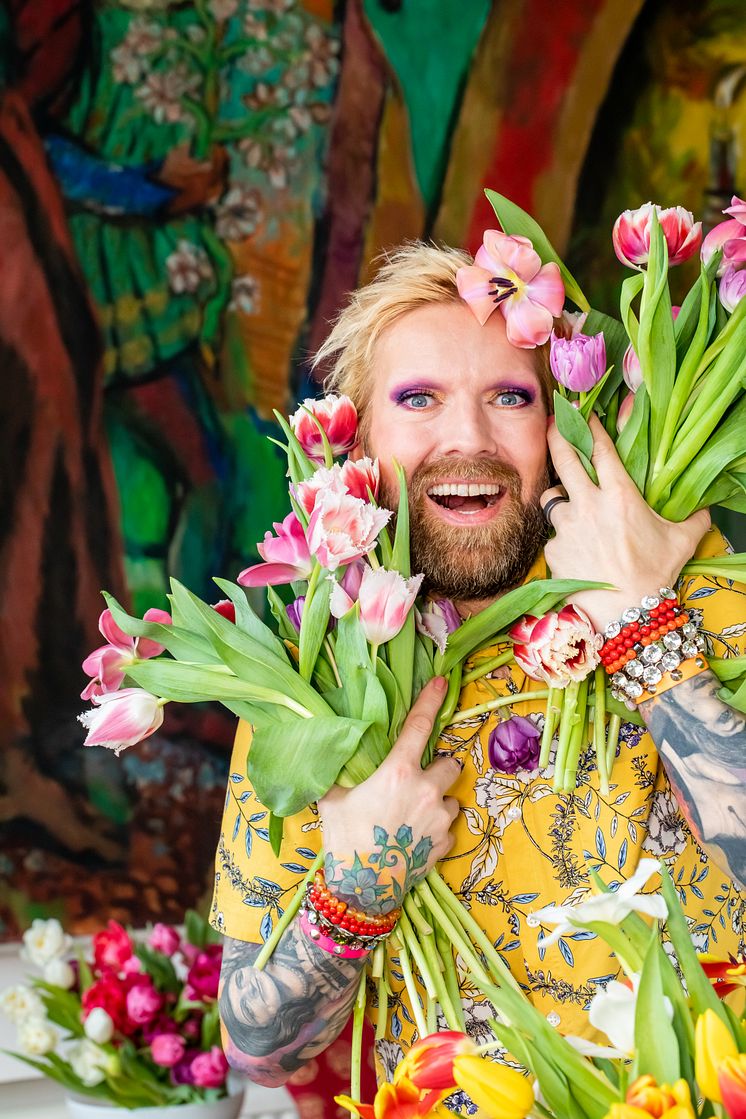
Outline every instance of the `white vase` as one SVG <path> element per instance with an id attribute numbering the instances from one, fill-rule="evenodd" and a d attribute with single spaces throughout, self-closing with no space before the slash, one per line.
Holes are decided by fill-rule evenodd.
<path id="1" fill-rule="evenodd" d="M 243 1103 L 243 1089 L 238 1092 L 218 1100 L 201 1101 L 173 1106 L 162 1105 L 131 1109 L 121 1108 L 111 1102 L 67 1095 L 65 1101 L 70 1119 L 126 1119 L 130 1116 L 134 1119 L 237 1119 Z"/>

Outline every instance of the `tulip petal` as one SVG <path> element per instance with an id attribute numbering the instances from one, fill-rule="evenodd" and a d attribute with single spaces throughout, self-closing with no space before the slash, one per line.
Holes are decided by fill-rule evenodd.
<path id="1" fill-rule="evenodd" d="M 99 620 L 99 630 L 109 644 L 127 654 L 131 654 L 134 648 L 135 639 L 124 633 L 114 620 L 110 610 L 107 608 L 101 614 Z"/>
<path id="2" fill-rule="evenodd" d="M 525 282 L 531 281 L 541 270 L 541 259 L 529 239 L 522 236 L 508 235 L 496 230 L 486 230 L 483 236 L 483 249 L 486 256 L 479 259 L 481 250 L 477 254 L 477 263 L 481 264 L 485 257 L 489 259 L 490 264 L 481 266 L 493 268 L 491 276 L 504 276 L 507 270 Z"/>
<path id="3" fill-rule="evenodd" d="M 544 307 L 534 302 L 528 297 L 515 295 L 500 305 L 506 322 L 506 330 L 508 341 L 517 348 L 534 348 L 548 341 L 553 325 L 553 315 Z"/>
<path id="4" fill-rule="evenodd" d="M 475 265 L 458 268 L 456 275 L 456 281 L 459 294 L 469 307 L 480 325 L 484 325 L 497 306 L 491 293 L 493 287 L 490 283 L 491 273 Z"/>
<path id="5" fill-rule="evenodd" d="M 238 575 L 237 582 L 243 586 L 250 587 L 260 587 L 270 585 L 278 585 L 287 584 L 308 577 L 299 572 L 298 568 L 292 564 L 269 563 L 260 563 L 245 569 Z"/>
<path id="6" fill-rule="evenodd" d="M 565 298 L 565 290 L 558 264 L 551 261 L 541 268 L 527 286 L 526 290 L 529 298 L 547 308 L 554 318 L 561 315 Z"/>

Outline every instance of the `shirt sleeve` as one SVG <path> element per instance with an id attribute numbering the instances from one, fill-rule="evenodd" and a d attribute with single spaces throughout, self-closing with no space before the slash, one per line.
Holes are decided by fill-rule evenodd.
<path id="1" fill-rule="evenodd" d="M 216 856 L 215 881 L 210 922 L 216 930 L 235 939 L 256 943 L 266 940 L 300 887 L 321 846 L 321 836 L 317 811 L 314 805 L 285 820 L 279 857 L 275 856 L 269 843 L 269 811 L 258 799 L 248 777 L 248 760 L 252 737 L 251 725 L 241 721 L 238 728 L 232 754 L 220 835 Z"/>

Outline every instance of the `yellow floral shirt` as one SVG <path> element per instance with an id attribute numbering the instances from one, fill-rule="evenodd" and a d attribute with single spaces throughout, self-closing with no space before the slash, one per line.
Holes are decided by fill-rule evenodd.
<path id="1" fill-rule="evenodd" d="M 673 875 L 698 950 L 724 956 L 742 950 L 744 902 L 738 888 L 711 862 L 692 836 L 678 809 L 650 735 L 634 723 L 623 723 L 608 796 L 601 795 L 592 749 L 582 753 L 574 795 L 552 793 L 553 767 L 507 775 L 489 767 L 486 742 L 497 718 L 520 713 L 543 725 L 543 704 L 526 697 L 539 686 L 513 665 L 463 687 L 459 706 L 464 711 L 499 695 L 516 694 L 515 703 L 448 729 L 439 742 L 440 751 L 456 755 L 465 765 L 452 793 L 461 803 L 452 851 L 439 865 L 441 875 L 477 919 L 535 1003 L 562 1033 L 594 1037 L 585 1010 L 599 987 L 618 974 L 617 965 L 604 942 L 582 930 L 566 935 L 546 950 L 536 944 L 543 929 L 531 914 L 546 905 L 576 903 L 590 891 L 589 870 L 595 867 L 609 885 L 631 877 L 642 857 L 662 858 Z M 217 859 L 211 922 L 216 929 L 234 938 L 256 943 L 267 937 L 319 849 L 321 838 L 317 814 L 312 807 L 286 821 L 280 859 L 274 857 L 267 838 L 268 814 L 256 798 L 246 775 L 251 728 L 240 726 L 235 743 Z M 698 576 L 685 580 L 679 590 L 690 611 L 701 611 L 709 654 L 720 657 L 740 655 L 746 642 L 746 587 L 719 579 Z M 386 1037 L 377 1043 L 378 1061 L 387 1077 L 416 1035 L 403 984 L 394 983 L 389 1005 Z M 462 996 L 468 1031 L 478 1040 L 492 1040 L 487 1020 L 495 1013 L 464 978 Z M 699 544 L 698 557 L 722 554 L 725 542 L 717 529 L 711 529 Z M 547 570 L 540 557 L 528 578 L 544 578 Z M 479 652 L 479 660 L 501 650 L 497 647 Z"/>

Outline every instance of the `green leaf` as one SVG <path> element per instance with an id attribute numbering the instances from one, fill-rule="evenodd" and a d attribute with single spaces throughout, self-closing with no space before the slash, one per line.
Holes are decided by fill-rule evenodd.
<path id="1" fill-rule="evenodd" d="M 335 782 L 340 771 L 352 758 L 364 733 L 370 724 L 360 720 L 331 716 L 298 721 L 295 729 L 289 734 L 286 728 L 270 724 L 256 726 L 249 755 L 248 772 L 258 799 L 277 816 L 290 816 L 300 811 L 323 796 Z"/>
<path id="2" fill-rule="evenodd" d="M 711 983 L 699 963 L 687 921 L 684 915 L 674 883 L 665 865 L 661 863 L 662 894 L 667 905 L 668 913 L 666 924 L 669 936 L 688 990 L 692 1008 L 696 1018 L 707 1009 L 712 1009 L 727 1026 L 728 1020 L 720 1000 L 714 991 Z"/>
<path id="3" fill-rule="evenodd" d="M 182 985 L 176 974 L 173 964 L 169 958 L 144 943 L 136 943 L 135 948 L 135 954 L 145 966 L 145 970 L 150 974 L 158 991 L 177 994 Z"/>
<path id="4" fill-rule="evenodd" d="M 235 607 L 236 619 L 235 625 L 241 630 L 251 636 L 257 643 L 282 660 L 287 660 L 286 649 L 274 632 L 260 619 L 252 608 L 247 597 L 245 588 L 228 580 L 214 577 L 214 582 L 224 594 L 228 597 Z"/>
<path id="5" fill-rule="evenodd" d="M 702 313 L 702 299 L 706 298 L 708 310 L 709 325 L 708 338 L 715 321 L 715 302 L 710 298 L 712 282 L 716 275 L 722 255 L 722 249 L 718 249 L 706 264 L 701 265 L 700 275 L 690 289 L 681 305 L 679 313 L 674 323 L 674 332 L 676 340 L 677 358 L 680 364 L 689 350 Z"/>
<path id="6" fill-rule="evenodd" d="M 727 682 L 734 679 L 737 679 L 746 674 L 746 655 L 736 656 L 738 657 L 724 658 L 709 658 L 709 666 L 721 682 Z M 737 558 L 735 557 L 725 557 L 728 558 Z"/>
<path id="7" fill-rule="evenodd" d="M 303 450 L 285 416 L 277 410 L 273 410 L 276 419 L 283 431 L 288 441 L 288 461 L 292 480 L 294 484 L 308 479 L 315 473 L 316 467 L 309 459 Z"/>
<path id="8" fill-rule="evenodd" d="M 270 845 L 275 857 L 279 858 L 282 844 L 284 827 L 284 818 L 275 814 L 274 812 L 270 812 L 269 823 L 269 835 Z"/>
<path id="9" fill-rule="evenodd" d="M 633 347 L 637 353 L 639 334 L 639 321 L 632 309 L 632 303 L 643 288 L 644 276 L 641 272 L 637 272 L 623 280 L 620 298 L 620 313 L 624 327 Z"/>
<path id="10" fill-rule="evenodd" d="M 616 440 L 616 450 L 627 472 L 634 482 L 640 492 L 644 493 L 649 461 L 648 447 L 650 406 L 649 397 L 645 386 L 641 385 L 636 392 L 631 413 L 623 430 Z"/>
<path id="11" fill-rule="evenodd" d="M 543 264 L 554 262 L 559 266 L 567 297 L 582 311 L 588 311 L 590 306 L 580 287 L 555 250 L 539 225 L 527 212 L 504 196 L 490 189 L 486 189 L 485 193 L 505 233 L 512 236 L 519 235 L 530 239 Z"/>
<path id="12" fill-rule="evenodd" d="M 573 446 L 585 469 L 594 484 L 598 484 L 598 477 L 591 461 L 593 449 L 593 437 L 587 422 L 579 410 L 575 407 L 559 393 L 555 391 L 554 396 L 554 413 L 557 427 L 561 435 Z"/>
<path id="13" fill-rule="evenodd" d="M 698 509 L 705 507 L 704 496 L 710 486 L 716 483 L 719 477 L 730 465 L 743 457 L 746 438 L 746 396 L 736 404 L 716 429 L 673 485 L 669 498 L 660 510 L 660 515 L 667 519 L 679 522 L 685 519 Z"/>
<path id="14" fill-rule="evenodd" d="M 405 707 L 409 708 L 412 702 L 413 663 L 415 639 L 415 625 L 414 610 L 411 609 L 404 624 L 398 633 L 386 645 L 389 666 L 397 682 Z M 408 497 L 405 474 L 399 464 L 394 463 L 399 483 L 399 501 L 397 515 L 396 530 L 391 563 L 392 569 L 400 572 L 404 578 L 410 578 L 410 545 Z"/>
<path id="15" fill-rule="evenodd" d="M 185 912 L 185 936 L 187 943 L 201 949 L 205 947 L 207 931 L 207 924 L 199 914 L 195 910 L 190 908 Z"/>
<path id="16" fill-rule="evenodd" d="M 663 1000 L 663 988 L 659 955 L 663 950 L 659 942 L 657 929 L 654 929 L 643 963 L 637 997 L 635 1013 L 635 1049 L 634 1076 L 649 1074 L 655 1078 L 658 1084 L 673 1084 L 681 1075 L 679 1048 L 675 1031 L 666 1014 L 661 1011 Z"/>
<path id="17" fill-rule="evenodd" d="M 266 589 L 268 602 L 271 612 L 277 624 L 280 637 L 284 640 L 288 640 L 297 646 L 298 640 L 298 634 L 288 619 L 284 602 L 273 586 L 268 586 Z"/>
<path id="18" fill-rule="evenodd" d="M 302 679 L 310 681 L 325 637 L 330 615 L 330 586 L 326 579 L 327 571 L 317 565 L 310 579 L 303 610 L 299 642 L 299 672 Z"/>
<path id="19" fill-rule="evenodd" d="M 645 386 L 650 398 L 650 446 L 657 447 L 661 439 L 667 410 L 673 391 L 676 368 L 676 354 L 668 275 L 668 254 L 666 241 L 655 210 L 651 213 L 649 258 L 642 291 L 638 340 L 636 349 Z"/>
<path id="20" fill-rule="evenodd" d="M 336 635 L 335 656 L 339 673 L 344 685 L 339 701 L 342 713 L 351 718 L 360 719 L 363 713 L 368 677 L 374 674 L 370 659 L 370 651 L 359 621 L 359 607 L 356 603 L 338 622 Z"/>
<path id="21" fill-rule="evenodd" d="M 126 634 L 135 637 L 147 637 L 163 645 L 174 657 L 182 660 L 214 663 L 218 660 L 208 641 L 198 633 L 176 624 L 170 626 L 133 617 L 126 612 L 114 597 L 104 590 L 102 594 L 115 621 Z"/>
<path id="22" fill-rule="evenodd" d="M 376 674 L 385 692 L 388 708 L 388 715 L 391 740 L 395 742 L 407 713 L 403 701 L 399 687 L 393 674 L 382 658 L 378 656 L 376 666 Z"/>

